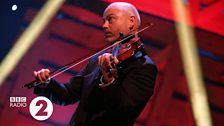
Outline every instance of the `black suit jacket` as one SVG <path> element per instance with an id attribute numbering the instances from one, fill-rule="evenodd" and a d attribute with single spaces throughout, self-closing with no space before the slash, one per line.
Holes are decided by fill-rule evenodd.
<path id="1" fill-rule="evenodd" d="M 64 105 L 68 105 L 80 101 L 78 107 L 75 112 L 70 121 L 69 125 L 74 126 L 132 126 L 134 122 L 142 110 L 153 93 L 157 73 L 157 69 L 150 58 L 147 56 L 143 49 L 136 51 L 134 56 L 122 62 L 119 66 L 118 74 L 118 78 L 110 85 L 108 87 L 102 88 L 98 85 L 102 82 L 100 82 L 100 78 L 102 75 L 97 62 L 97 56 L 91 59 L 84 69 L 77 75 L 72 78 L 67 84 L 62 84 L 53 79 L 51 81 L 49 84 L 45 84 L 35 87 L 34 92 L 36 94 L 48 97 L 51 101 L 57 104 Z"/>

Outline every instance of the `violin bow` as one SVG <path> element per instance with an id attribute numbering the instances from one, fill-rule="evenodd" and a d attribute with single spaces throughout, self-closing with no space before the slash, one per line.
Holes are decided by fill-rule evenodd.
<path id="1" fill-rule="evenodd" d="M 128 35 L 121 38 L 122 35 L 124 34 L 120 33 L 120 37 L 117 39 L 121 39 L 119 40 L 115 40 L 115 44 L 114 42 L 111 46 L 110 44 L 112 43 L 109 43 L 103 46 L 97 50 L 88 54 L 73 61 L 65 65 L 60 68 L 53 71 L 48 74 L 52 75 L 45 81 L 41 83 L 42 82 L 40 82 L 36 79 L 30 82 L 23 85 L 22 88 L 28 87 L 26 88 L 29 89 L 30 89 L 39 85 L 43 83 L 45 83 L 52 78 L 56 77 L 57 76 L 74 67 L 86 61 L 95 56 L 96 56 L 101 53 L 121 43 L 123 44 L 128 40 L 132 39 L 136 35 L 141 32 L 147 29 L 153 25 L 152 23 L 147 23 L 145 27 L 139 30 L 138 30 L 139 28 L 134 29 L 136 30 L 132 30 L 137 32 L 135 32 L 133 33 Z M 137 29 L 138 31 L 136 31 Z"/>

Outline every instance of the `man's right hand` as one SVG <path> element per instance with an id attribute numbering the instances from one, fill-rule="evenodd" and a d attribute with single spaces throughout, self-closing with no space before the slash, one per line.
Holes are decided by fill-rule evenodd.
<path id="1" fill-rule="evenodd" d="M 50 74 L 49 75 L 50 71 L 49 69 L 42 69 L 38 71 L 33 71 L 33 74 L 36 79 L 40 82 L 43 83 L 49 81 L 48 78 L 49 80 Z"/>

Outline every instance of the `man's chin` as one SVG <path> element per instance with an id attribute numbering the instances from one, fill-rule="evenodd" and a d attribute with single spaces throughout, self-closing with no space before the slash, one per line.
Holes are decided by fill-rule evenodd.
<path id="1" fill-rule="evenodd" d="M 112 37 L 107 37 L 106 40 L 108 43 L 114 43 L 116 39 Z"/>

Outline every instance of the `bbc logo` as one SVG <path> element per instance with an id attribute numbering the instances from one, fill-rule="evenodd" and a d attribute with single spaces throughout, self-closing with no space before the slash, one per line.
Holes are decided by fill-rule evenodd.
<path id="1" fill-rule="evenodd" d="M 10 102 L 26 102 L 26 97 L 10 97 Z"/>

